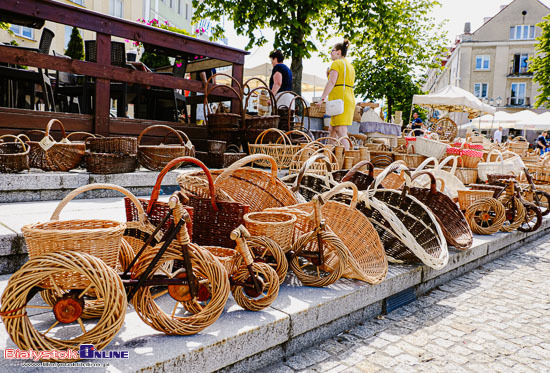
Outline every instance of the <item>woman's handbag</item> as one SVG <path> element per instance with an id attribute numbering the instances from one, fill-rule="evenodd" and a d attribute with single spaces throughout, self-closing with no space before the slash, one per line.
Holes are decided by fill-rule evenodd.
<path id="1" fill-rule="evenodd" d="M 346 63 L 344 60 L 344 72 L 343 87 L 342 89 L 343 95 L 342 99 L 330 100 L 327 102 L 326 107 L 326 115 L 333 117 L 334 116 L 340 115 L 344 113 L 344 101 L 343 99 L 345 95 L 345 90 L 346 84 L 345 86 L 346 80 L 345 82 L 346 74 Z"/>

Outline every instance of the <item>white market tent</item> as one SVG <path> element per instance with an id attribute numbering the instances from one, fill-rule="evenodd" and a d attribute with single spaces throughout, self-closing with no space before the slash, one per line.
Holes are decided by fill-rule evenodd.
<path id="1" fill-rule="evenodd" d="M 550 112 L 539 114 L 529 110 L 523 110 L 519 112 L 512 113 L 501 111 L 496 112 L 495 115 L 487 115 L 474 119 L 469 123 L 459 126 L 460 129 L 497 129 L 498 127 L 509 128 L 507 129 L 513 128 L 517 130 L 537 130 L 550 129 Z"/>
<path id="2" fill-rule="evenodd" d="M 513 114 L 503 111 L 499 111 L 492 115 L 488 114 L 474 119 L 469 123 L 459 127 L 464 128 L 463 126 L 469 125 L 473 128 L 480 129 L 496 129 L 501 126 L 504 128 L 514 128 L 517 122 L 517 118 L 515 118 Z"/>
<path id="3" fill-rule="evenodd" d="M 546 112 L 537 115 L 535 118 L 524 118 L 518 119 L 517 123 L 515 128 L 527 130 L 534 130 L 538 131 L 545 130 L 550 130 L 550 112 Z"/>
<path id="4" fill-rule="evenodd" d="M 476 97 L 472 93 L 457 87 L 448 85 L 440 91 L 434 94 L 424 95 L 414 95 L 412 103 L 420 106 L 443 110 L 451 112 L 465 112 L 474 114 L 483 113 L 493 114 L 497 111 L 494 107 L 483 103 Z"/>

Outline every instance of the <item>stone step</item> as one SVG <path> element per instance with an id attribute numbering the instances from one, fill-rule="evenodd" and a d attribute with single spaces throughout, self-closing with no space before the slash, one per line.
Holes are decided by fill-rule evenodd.
<path id="1" fill-rule="evenodd" d="M 550 219 L 546 218 L 538 231 L 528 234 L 519 232 L 499 233 L 489 236 L 475 236 L 473 249 L 465 251 L 450 250 L 450 262 L 444 269 L 436 271 L 421 265 L 391 265 L 386 280 L 375 286 L 356 281 L 342 279 L 327 288 L 303 287 L 293 275 L 289 274 L 275 302 L 265 310 L 258 312 L 243 311 L 230 297 L 220 319 L 197 335 L 189 336 L 168 336 L 154 330 L 142 322 L 131 306 L 127 309 L 124 326 L 105 351 L 129 351 L 129 359 L 86 359 L 82 363 L 109 363 L 109 368 L 97 368 L 98 371 L 112 371 L 135 372 L 141 371 L 208 372 L 221 369 L 228 372 L 252 371 L 281 360 L 324 339 L 335 335 L 366 319 L 381 314 L 385 299 L 404 290 L 412 288 L 419 295 L 493 259 L 524 245 L 529 241 L 547 234 L 550 230 Z M 20 372 L 22 361 L 1 359 L 0 370 L 4 372 Z M 16 348 L 4 328 L 0 328 L 0 350 Z M 9 276 L 0 276 L 0 292 L 5 289 Z M 25 371 L 35 372 L 44 371 L 39 367 L 27 367 Z M 75 368 L 57 368 L 62 372 L 71 372 Z"/>

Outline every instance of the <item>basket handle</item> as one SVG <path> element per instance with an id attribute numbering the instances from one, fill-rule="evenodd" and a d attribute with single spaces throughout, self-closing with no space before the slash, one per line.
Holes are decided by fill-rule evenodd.
<path id="1" fill-rule="evenodd" d="M 348 141 L 348 143 L 351 151 L 352 149 L 353 151 L 354 145 L 354 144 L 348 136 L 343 136 L 338 139 L 339 142 L 343 145 L 342 141 L 340 140 L 344 140 Z"/>
<path id="2" fill-rule="evenodd" d="M 443 178 L 436 178 L 436 184 L 437 186 L 437 181 L 439 181 L 441 185 L 440 190 L 442 192 L 444 191 L 445 187 L 445 182 Z"/>
<path id="3" fill-rule="evenodd" d="M 394 162 L 387 167 L 376 177 L 373 192 L 376 192 L 378 189 L 378 187 L 381 183 L 387 176 L 390 173 L 395 171 L 399 172 L 404 171 L 408 172 L 409 170 L 407 166 L 401 162 L 397 161 L 398 162 Z M 406 185 L 408 184 L 407 182 Z"/>
<path id="4" fill-rule="evenodd" d="M 308 143 L 312 142 L 313 140 L 309 135 L 302 131 L 295 129 L 285 132 L 285 134 L 287 137 L 291 134 L 298 134 L 302 136 L 306 139 Z M 289 140 L 291 141 L 290 138 L 289 136 Z M 289 142 L 291 143 L 293 142 Z"/>
<path id="5" fill-rule="evenodd" d="M 237 145 L 233 144 L 230 144 L 226 149 L 226 153 L 240 153 L 240 149 Z"/>
<path id="6" fill-rule="evenodd" d="M 165 175 L 173 168 L 181 163 L 190 163 L 194 164 L 198 166 L 202 169 L 206 176 L 208 181 L 211 200 L 212 205 L 215 211 L 219 211 L 216 202 L 216 192 L 214 183 L 210 172 L 208 168 L 199 160 L 195 158 L 191 157 L 179 157 L 171 160 L 161 171 L 158 176 L 152 192 L 147 210 L 147 213 L 150 214 L 152 210 L 154 205 L 157 201 L 160 193 L 160 189 L 162 181 Z"/>
<path id="7" fill-rule="evenodd" d="M 321 140 L 334 140 L 338 143 L 336 144 L 341 146 L 343 145 L 339 139 L 333 137 L 327 136 L 325 137 L 321 137 L 315 140 L 315 141 L 320 143 L 325 146 L 329 145 L 327 144 L 322 144 Z"/>
<path id="8" fill-rule="evenodd" d="M 353 210 L 356 206 L 359 194 L 357 186 L 352 182 L 343 182 L 337 185 L 330 190 L 320 195 L 319 199 L 320 199 L 321 204 L 329 200 L 342 190 L 348 188 L 352 189 L 353 193 L 352 202 L 351 200 L 350 206 Z"/>
<path id="9" fill-rule="evenodd" d="M 278 169 L 277 164 L 274 158 L 268 155 L 264 154 L 253 154 L 245 157 L 235 162 L 229 167 L 224 170 L 216 179 L 216 185 L 220 181 L 222 181 L 230 176 L 234 172 L 238 169 L 247 164 L 253 162 L 260 160 L 268 160 L 271 165 L 271 178 L 270 183 L 275 184 L 277 177 L 278 173 Z"/>
<path id="10" fill-rule="evenodd" d="M 157 128 L 161 128 L 166 129 L 171 132 L 175 134 L 179 140 L 181 145 L 185 147 L 185 145 L 182 138 L 178 132 L 174 129 L 168 126 L 164 125 L 153 125 L 145 128 L 140 134 L 137 140 L 138 146 L 140 145 L 143 135 L 148 132 L 152 129 Z"/>
<path id="11" fill-rule="evenodd" d="M 433 174 L 431 172 L 427 171 L 423 171 L 419 172 L 415 172 L 411 179 L 411 182 L 415 180 L 418 176 L 425 175 L 429 176 L 430 180 L 430 193 L 432 194 L 436 194 L 437 190 L 437 180 Z M 444 188 L 444 183 L 443 179 L 439 179 L 441 180 L 443 184 L 442 189 Z"/>
<path id="12" fill-rule="evenodd" d="M 439 162 L 436 158 L 432 157 L 429 157 L 421 163 L 416 169 L 416 172 L 423 170 L 428 164 L 433 162 L 434 164 L 434 168 L 437 168 L 439 164 Z"/>
<path id="13" fill-rule="evenodd" d="M 227 88 L 231 90 L 236 94 L 237 98 L 241 101 L 241 106 L 242 104 L 242 94 L 238 92 L 237 91 L 234 87 L 230 86 L 222 85 L 216 85 L 211 89 L 206 91 L 204 96 L 203 109 L 206 122 L 207 122 L 207 119 L 208 115 L 212 114 L 211 109 L 208 103 L 208 95 L 212 93 L 215 90 L 223 87 Z"/>
<path id="14" fill-rule="evenodd" d="M 283 144 L 286 145 L 291 144 L 290 141 L 284 132 L 276 128 L 270 128 L 261 132 L 258 136 L 255 141 L 255 144 L 263 144 L 263 140 L 266 134 L 270 133 L 271 132 L 276 132 L 279 136 L 276 143 L 277 144 L 279 143 L 280 139 L 283 139 Z"/>
<path id="15" fill-rule="evenodd" d="M 217 73 L 215 74 L 214 74 L 207 80 L 206 85 L 205 91 L 205 95 L 207 95 L 208 91 L 208 84 L 212 81 L 214 77 L 220 76 L 224 76 L 230 78 L 237 86 L 242 93 L 242 88 L 240 83 L 232 76 L 224 73 Z M 215 84 L 218 85 L 220 84 Z"/>
<path id="16" fill-rule="evenodd" d="M 451 161 L 453 161 L 453 164 L 450 171 L 450 174 L 455 175 L 456 169 L 458 165 L 458 157 L 456 156 L 448 156 L 442 161 L 441 162 L 437 168 L 438 170 L 442 170 L 442 169 L 445 165 Z"/>
<path id="17" fill-rule="evenodd" d="M 178 132 L 182 138 L 185 142 L 185 144 L 187 144 L 191 142 L 188 136 L 184 132 L 180 130 L 176 130 L 177 134 Z M 172 132 L 170 132 L 166 134 L 161 143 L 163 143 L 164 144 L 169 137 L 174 133 Z"/>
<path id="18" fill-rule="evenodd" d="M 491 157 L 493 153 L 497 153 L 497 163 L 499 159 L 502 163 L 503 161 L 503 156 L 501 152 L 497 149 L 495 148 L 491 150 L 490 150 L 487 156 L 487 162 L 489 163 L 493 162 L 491 161 Z"/>
<path id="19" fill-rule="evenodd" d="M 290 126 L 291 108 L 297 100 L 301 101 L 303 107 L 300 125 L 301 128 L 305 128 L 304 125 L 305 118 L 307 117 L 308 124 L 307 127 L 308 131 L 310 129 L 311 119 L 309 116 L 306 116 L 307 101 L 301 96 L 296 94 L 296 96 L 291 100 L 288 112 L 288 117 L 289 129 L 290 131 Z"/>
<path id="20" fill-rule="evenodd" d="M 369 161 L 364 160 L 359 162 L 355 165 L 346 173 L 342 179 L 342 183 L 350 180 L 359 170 L 365 166 L 367 166 L 369 170 L 368 176 L 372 177 L 374 180 L 374 165 Z"/>
<path id="21" fill-rule="evenodd" d="M 9 134 L 4 135 L 0 136 L 0 139 L 5 138 L 13 138 L 18 141 L 18 142 L 22 144 L 23 149 L 23 153 L 25 153 L 27 151 L 27 147 L 28 147 L 20 137 Z"/>
<path id="22" fill-rule="evenodd" d="M 263 85 L 255 88 L 269 89 L 269 88 L 268 84 L 265 81 L 260 78 L 256 77 L 251 77 L 253 78 L 249 78 L 243 85 L 243 89 L 242 87 L 243 93 L 249 95 L 251 92 L 251 88 L 249 84 L 250 82 L 255 80 L 260 82 Z M 248 93 L 245 93 L 245 90 L 248 89 Z"/>
<path id="23" fill-rule="evenodd" d="M 29 137 L 25 134 L 20 134 L 16 136 L 21 139 L 24 137 L 27 140 L 23 140 L 26 141 L 24 142 L 31 141 Z"/>
<path id="24" fill-rule="evenodd" d="M 413 132 L 420 131 L 421 131 L 422 134 L 426 133 L 426 130 L 419 128 L 417 129 L 411 130 L 408 134 L 407 138 L 408 137 L 415 137 L 417 136 L 413 135 Z"/>
<path id="25" fill-rule="evenodd" d="M 299 187 L 306 172 L 313 164 L 319 160 L 321 160 L 325 162 L 327 169 L 327 173 L 325 176 L 325 183 L 328 188 L 332 187 L 331 186 L 332 170 L 332 166 L 330 160 L 326 155 L 322 154 L 315 154 L 308 158 L 302 167 L 299 172 L 294 184 L 291 188 L 291 191 L 295 192 L 299 192 Z M 323 150 L 322 148 L 318 150 Z"/>
<path id="26" fill-rule="evenodd" d="M 57 206 L 50 218 L 51 221 L 57 221 L 63 208 L 72 200 L 77 196 L 83 193 L 91 190 L 102 189 L 115 190 L 120 192 L 130 199 L 136 207 L 138 211 L 139 219 L 139 224 L 145 224 L 147 220 L 145 213 L 141 204 L 134 194 L 128 190 L 118 185 L 110 184 L 97 183 L 95 184 L 90 184 L 79 187 L 75 189 L 65 196 L 61 202 Z"/>
<path id="27" fill-rule="evenodd" d="M 58 124 L 61 130 L 62 134 L 62 139 L 64 139 L 66 138 L 66 134 L 65 129 L 61 121 L 57 119 L 51 119 L 48 123 L 46 127 L 45 133 L 45 137 L 49 137 L 51 128 L 54 124 Z"/>
<path id="28" fill-rule="evenodd" d="M 252 89 L 248 94 L 245 103 L 245 111 L 248 106 L 250 97 L 252 97 L 252 93 L 260 90 L 267 91 L 271 101 L 272 107 L 272 115 L 277 115 L 278 112 L 276 103 L 276 99 L 271 90 L 265 87 L 259 87 Z M 251 80 L 255 78 L 252 78 L 248 80 Z"/>
<path id="29" fill-rule="evenodd" d="M 90 137 L 94 138 L 97 137 L 93 134 L 85 132 L 71 132 L 73 133 L 69 133 L 66 137 L 66 138 L 68 141 L 70 137 L 74 135 L 84 135 L 86 136 L 84 140 L 86 140 Z"/>

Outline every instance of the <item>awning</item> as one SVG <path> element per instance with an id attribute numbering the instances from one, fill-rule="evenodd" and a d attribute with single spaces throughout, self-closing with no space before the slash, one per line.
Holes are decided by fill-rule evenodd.
<path id="1" fill-rule="evenodd" d="M 476 97 L 472 93 L 457 87 L 451 86 L 447 86 L 440 91 L 434 94 L 424 95 L 414 95 L 412 103 L 420 106 L 452 112 L 466 112 L 474 114 L 483 113 L 493 114 L 497 111 L 494 107 L 483 103 Z"/>

